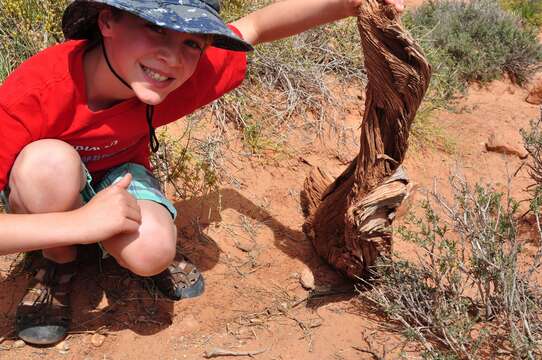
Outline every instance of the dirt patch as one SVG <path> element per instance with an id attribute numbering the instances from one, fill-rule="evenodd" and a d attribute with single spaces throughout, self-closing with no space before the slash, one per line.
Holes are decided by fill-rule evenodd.
<path id="1" fill-rule="evenodd" d="M 266 165 L 259 159 L 251 160 L 232 154 L 230 170 L 237 179 L 236 186 L 225 186 L 217 193 L 176 203 L 180 216 L 178 222 L 180 247 L 201 267 L 207 282 L 207 289 L 203 297 L 176 303 L 152 296 L 141 279 L 133 277 L 110 261 L 99 261 L 90 251 L 76 285 L 74 332 L 66 341 L 69 349 L 23 347 L 10 350 L 15 341 L 9 337 L 14 319 L 15 305 L 26 284 L 26 275 L 9 276 L 13 256 L 3 257 L 0 303 L 0 334 L 8 335 L 1 356 L 6 359 L 34 358 L 91 359 L 142 359 L 157 358 L 201 359 L 206 351 L 218 348 L 241 352 L 263 350 L 258 359 L 347 359 L 372 358 L 360 349 L 383 353 L 383 349 L 399 351 L 400 337 L 384 328 L 377 314 L 362 309 L 342 278 L 320 260 L 300 229 L 304 220 L 299 204 L 299 192 L 311 163 L 326 167 L 333 175 L 341 172 L 345 165 L 337 157 L 336 135 L 331 130 L 324 137 L 309 144 L 298 141 L 305 136 L 298 130 L 289 137 L 288 146 L 292 151 L 290 158 Z M 421 189 L 437 184 L 446 193 L 446 179 L 450 169 L 457 168 L 473 181 L 489 182 L 504 187 L 508 178 L 521 164 L 519 157 L 487 152 L 484 144 L 490 134 L 496 132 L 511 142 L 521 144 L 518 130 L 538 116 L 538 107 L 524 102 L 526 92 L 507 81 L 497 81 L 487 87 L 471 89 L 467 98 L 459 103 L 457 113 L 441 112 L 436 115 L 436 121 L 456 144 L 454 154 L 428 150 L 408 154 L 406 164 L 410 176 Z M 304 271 L 314 273 L 315 286 L 322 294 L 311 299 L 299 280 Z M 520 199 L 525 197 L 523 190 L 530 182 L 526 172 L 522 169 L 512 181 L 513 194 Z M 357 139 L 353 136 L 340 147 L 342 156 L 348 159 L 357 153 Z M 355 129 L 360 116 L 346 108 L 343 126 Z M 93 342 L 96 332 L 106 337 L 98 348 Z M 397 242 L 396 250 L 408 252 L 408 245 Z M 336 294 L 325 290 L 331 287 L 339 289 Z M 407 351 L 417 351 L 411 344 Z M 243 147 L 239 142 L 232 147 Z"/>
<path id="2" fill-rule="evenodd" d="M 231 131 L 227 170 L 234 179 L 213 194 L 175 203 L 180 215 L 177 222 L 180 248 L 203 270 L 206 281 L 206 291 L 202 297 L 174 303 L 156 295 L 146 282 L 127 273 L 110 260 L 100 261 L 94 247 L 86 248 L 82 271 L 76 282 L 72 333 L 62 346 L 46 348 L 19 346 L 12 335 L 16 302 L 22 295 L 27 279 L 26 273 L 10 268 L 16 257 L 6 256 L 0 258 L 0 335 L 5 337 L 0 349 L 0 358 L 9 359 L 202 359 L 206 352 L 223 350 L 240 353 L 260 353 L 256 359 L 371 359 L 386 353 L 392 358 L 400 352 L 415 353 L 420 350 L 413 344 L 404 344 L 401 336 L 389 330 L 379 315 L 361 305 L 347 282 L 320 260 L 300 229 L 304 221 L 299 201 L 299 192 L 312 164 L 320 166 L 336 177 L 359 150 L 358 133 L 361 102 L 348 105 L 321 138 L 315 138 L 298 127 L 287 135 L 288 156 L 284 158 L 247 158 L 235 131 Z M 455 168 L 472 181 L 488 182 L 503 189 L 523 161 L 517 157 L 487 151 L 484 144 L 493 132 L 511 143 L 521 147 L 519 131 L 540 115 L 538 107 L 524 102 L 528 92 L 503 79 L 483 88 L 472 88 L 466 98 L 457 105 L 458 112 L 438 112 L 435 121 L 455 145 L 453 153 L 428 149 L 408 154 L 405 164 L 410 177 L 418 187 L 413 203 L 423 195 L 423 188 L 437 186 L 448 195 L 447 176 Z M 512 180 L 512 194 L 519 199 L 527 198 L 524 190 L 530 181 L 524 167 Z M 314 275 L 315 292 L 311 293 L 301 286 L 300 276 L 308 271 Z M 395 249 L 406 254 L 410 251 L 409 245 L 397 241 Z M 413 6 L 420 1 L 407 1 L 407 6 Z"/>

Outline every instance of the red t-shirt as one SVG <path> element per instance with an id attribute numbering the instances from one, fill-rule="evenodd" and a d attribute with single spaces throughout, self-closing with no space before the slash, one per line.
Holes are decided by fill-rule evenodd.
<path id="1" fill-rule="evenodd" d="M 149 168 L 149 137 L 146 119 L 146 106 L 136 98 L 126 100 L 110 108 L 94 112 L 87 108 L 83 67 L 83 55 L 87 41 L 69 41 L 44 50 L 26 61 L 13 72 L 0 87 L 0 191 L 7 185 L 9 172 L 17 156 L 24 146 L 36 140 L 50 138 L 62 140 L 72 145 L 78 152 L 91 174 L 100 176 L 103 171 L 126 162 L 137 162 Z M 193 76 L 179 88 L 174 91 L 160 104 L 155 106 L 153 124 L 157 127 L 174 121 L 213 101 L 240 84 L 245 76 L 246 64 L 246 54 L 209 47 L 203 55 Z"/>

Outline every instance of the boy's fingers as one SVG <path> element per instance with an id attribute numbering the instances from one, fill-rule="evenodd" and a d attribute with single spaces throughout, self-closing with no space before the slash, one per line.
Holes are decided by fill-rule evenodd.
<path id="1" fill-rule="evenodd" d="M 127 218 L 138 223 L 139 225 L 141 222 L 141 212 L 138 206 L 137 208 L 130 207 L 127 214 Z"/>
<path id="2" fill-rule="evenodd" d="M 395 7 L 398 12 L 400 12 L 404 11 L 405 6 L 404 4 L 404 0 L 385 0 L 386 3 Z"/>
<path id="3" fill-rule="evenodd" d="M 132 176 L 131 173 L 127 173 L 122 177 L 120 181 L 116 182 L 114 185 L 121 188 L 126 189 L 128 188 L 132 180 Z"/>
<path id="4" fill-rule="evenodd" d="M 125 223 L 123 230 L 124 233 L 130 233 L 138 231 L 140 226 L 140 223 L 136 221 L 128 219 Z"/>

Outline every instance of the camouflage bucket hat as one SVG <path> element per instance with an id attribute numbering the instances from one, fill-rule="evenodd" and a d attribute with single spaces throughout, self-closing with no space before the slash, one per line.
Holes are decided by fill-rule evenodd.
<path id="1" fill-rule="evenodd" d="M 64 11 L 62 22 L 62 29 L 66 39 L 95 39 L 99 31 L 96 19 L 100 10 L 106 5 L 134 14 L 158 26 L 181 32 L 212 35 L 213 39 L 211 45 L 220 48 L 237 51 L 249 51 L 253 50 L 252 46 L 240 38 L 230 29 L 224 23 L 219 14 L 220 8 L 218 0 L 88 0 L 75 0 Z"/>

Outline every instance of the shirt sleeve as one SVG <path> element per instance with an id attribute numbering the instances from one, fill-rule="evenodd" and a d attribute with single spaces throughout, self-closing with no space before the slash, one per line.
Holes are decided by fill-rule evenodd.
<path id="1" fill-rule="evenodd" d="M 0 191 L 3 190 L 8 183 L 9 174 L 17 156 L 24 146 L 32 141 L 31 132 L 23 122 L 8 114 L 4 108 L 0 105 L 0 187 Z"/>
<path id="2" fill-rule="evenodd" d="M 239 52 L 210 47 L 205 52 L 202 56 L 194 74 L 180 87 L 167 96 L 164 102 L 156 107 L 155 117 L 153 121 L 154 126 L 160 126 L 176 120 L 189 114 L 215 100 L 240 85 L 245 77 L 247 64 L 246 52 Z M 233 32 L 241 36 L 240 32 L 234 27 L 229 25 Z"/>

